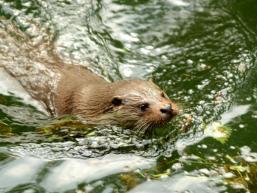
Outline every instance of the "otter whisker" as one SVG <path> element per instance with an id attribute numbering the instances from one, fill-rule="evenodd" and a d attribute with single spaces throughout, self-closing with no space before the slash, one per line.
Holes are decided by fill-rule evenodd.
<path id="1" fill-rule="evenodd" d="M 147 129 L 151 124 L 150 122 L 140 120 L 139 122 L 138 120 L 138 125 L 136 126 L 138 130 L 137 134 L 144 134 Z"/>

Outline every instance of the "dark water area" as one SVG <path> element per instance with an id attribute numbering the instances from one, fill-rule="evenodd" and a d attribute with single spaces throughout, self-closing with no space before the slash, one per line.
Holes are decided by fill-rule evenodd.
<path id="1" fill-rule="evenodd" d="M 157 192 L 234 193 L 257 192 L 257 66 L 256 62 L 257 34 L 257 2 L 253 0 L 229 0 L 225 1 L 209 0 L 104 0 L 100 1 L 62 0 L 49 1 L 37 0 L 0 0 L 0 193 L 43 193 L 47 192 L 84 193 L 108 193 L 112 192 L 153 193 Z M 51 118 L 44 113 L 39 105 L 28 96 L 16 81 L 1 70 L 1 66 L 9 64 L 15 65 L 32 62 L 39 66 L 45 62 L 54 62 L 57 58 L 66 63 L 84 65 L 110 81 L 137 78 L 146 79 L 151 78 L 166 91 L 170 98 L 177 102 L 183 110 L 180 116 L 166 126 L 155 130 L 154 136 L 146 137 L 139 136 L 132 131 L 114 127 L 88 128 L 73 117 Z M 44 80 L 43 75 L 36 77 Z"/>

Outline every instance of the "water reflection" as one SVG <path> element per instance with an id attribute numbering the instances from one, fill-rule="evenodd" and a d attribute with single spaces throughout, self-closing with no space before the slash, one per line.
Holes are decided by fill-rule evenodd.
<path id="1" fill-rule="evenodd" d="M 21 184 L 29 183 L 35 180 L 35 177 L 38 171 L 44 165 L 44 161 L 39 160 L 35 158 L 27 158 L 29 157 L 25 158 L 17 159 L 3 165 L 1 165 L 0 169 L 1 175 L 0 182 L 0 186 L 2 190 L 6 191 L 9 189 Z"/>
<path id="2" fill-rule="evenodd" d="M 42 188 L 48 192 L 63 192 L 69 189 L 76 189 L 78 184 L 83 183 L 87 183 L 112 175 L 123 172 L 128 172 L 137 169 L 145 169 L 154 165 L 155 161 L 151 159 L 148 159 L 133 155 L 125 154 L 127 155 L 118 155 L 110 154 L 100 158 L 94 158 L 85 160 L 75 159 L 71 159 L 52 161 L 39 159 L 31 157 L 27 157 L 17 158 L 14 160 L 1 165 L 0 170 L 1 175 L 0 182 L 0 190 L 7 191 L 16 186 L 21 187 L 22 184 L 36 183 L 38 187 Z M 28 190 L 32 187 L 28 186 Z"/>
<path id="3" fill-rule="evenodd" d="M 217 193 L 222 192 L 226 190 L 226 187 L 222 185 L 222 180 L 218 178 L 214 178 L 212 179 L 208 177 L 204 176 L 195 176 L 192 174 L 186 175 L 182 173 L 183 174 L 177 174 L 173 176 L 170 178 L 159 181 L 146 182 L 140 185 L 131 191 L 128 192 L 133 193 L 157 193 L 155 192 L 164 193 L 168 193 L 172 192 L 181 193 L 188 192 L 209 193 Z"/>

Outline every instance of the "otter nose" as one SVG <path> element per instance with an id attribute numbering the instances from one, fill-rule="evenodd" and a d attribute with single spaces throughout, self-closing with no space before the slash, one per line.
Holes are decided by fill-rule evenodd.
<path id="1" fill-rule="evenodd" d="M 163 113 L 167 114 L 168 113 L 172 113 L 172 111 L 171 104 L 166 104 L 160 109 L 161 113 Z"/>

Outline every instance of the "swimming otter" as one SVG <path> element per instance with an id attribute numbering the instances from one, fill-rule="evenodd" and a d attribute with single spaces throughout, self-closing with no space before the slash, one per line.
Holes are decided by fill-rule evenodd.
<path id="1" fill-rule="evenodd" d="M 42 64 L 34 63 L 34 65 L 28 63 L 20 65 L 14 62 L 5 66 L 4 69 L 10 74 L 17 79 L 33 98 L 42 103 L 48 112 L 52 115 L 61 115 L 70 114 L 77 115 L 85 120 L 87 124 L 97 125 L 98 124 L 110 124 L 130 128 L 136 128 L 142 131 L 164 124 L 171 120 L 174 116 L 178 114 L 178 109 L 175 103 L 173 103 L 161 89 L 151 81 L 141 80 L 123 80 L 110 83 L 94 73 L 82 66 L 72 65 L 66 65 L 56 64 L 53 66 L 46 63 Z"/>
<path id="2" fill-rule="evenodd" d="M 144 130 L 166 123 L 178 113 L 178 109 L 175 103 L 173 103 L 161 89 L 151 81 L 139 80 L 123 80 L 110 83 L 88 70 L 80 66 L 65 66 L 60 71 L 62 75 L 58 84 L 54 100 L 55 107 L 58 115 L 65 114 L 73 114 L 78 115 L 88 120 L 88 123 L 109 124 L 113 124 L 125 127 L 133 127 Z"/>
<path id="3" fill-rule="evenodd" d="M 11 25 L 12 33 L 8 33 L 8 28 L 0 31 L 0 45 L 7 45 L 0 49 L 0 67 L 2 67 L 17 80 L 18 80 L 25 89 L 33 98 L 42 103 L 51 115 L 57 115 L 72 114 L 77 115 L 83 118 L 90 124 L 112 124 L 124 127 L 130 127 L 137 128 L 143 131 L 168 122 L 173 117 L 178 113 L 178 108 L 157 85 L 150 81 L 140 80 L 124 80 L 110 83 L 84 67 L 76 65 L 64 64 L 62 60 L 54 54 L 52 41 L 45 41 L 34 44 L 30 37 L 25 36 L 23 32 L 15 28 L 15 26 Z M 10 35 L 15 33 L 15 37 Z"/>

